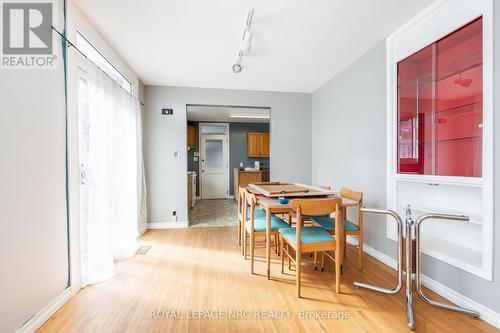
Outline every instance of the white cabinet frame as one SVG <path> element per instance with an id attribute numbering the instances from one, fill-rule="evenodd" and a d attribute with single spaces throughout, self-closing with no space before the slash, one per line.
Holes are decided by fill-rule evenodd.
<path id="1" fill-rule="evenodd" d="M 386 40 L 387 100 L 387 204 L 390 209 L 398 210 L 398 195 L 397 186 L 398 182 L 424 182 L 457 186 L 457 192 L 462 186 L 471 187 L 479 187 L 482 191 L 481 241 L 479 245 L 482 258 L 479 267 L 472 266 L 456 258 L 452 258 L 438 251 L 423 248 L 423 253 L 466 271 L 491 281 L 493 277 L 494 197 L 494 155 L 493 145 L 494 141 L 493 100 L 494 88 L 493 77 L 493 0 L 438 0 L 391 35 Z M 397 174 L 397 143 L 396 139 L 397 127 L 397 63 L 412 54 L 470 22 L 481 16 L 483 17 L 483 142 L 482 178 Z M 391 223 L 387 223 L 387 237 L 395 240 L 395 231 Z"/>

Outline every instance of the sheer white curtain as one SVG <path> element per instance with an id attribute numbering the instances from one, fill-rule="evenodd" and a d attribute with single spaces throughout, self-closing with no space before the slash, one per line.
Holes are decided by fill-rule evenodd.
<path id="1" fill-rule="evenodd" d="M 86 221 L 82 221 L 82 275 L 83 285 L 96 283 L 111 278 L 115 272 L 114 261 L 132 256 L 136 250 L 136 239 L 138 235 L 138 226 L 145 217 L 145 193 L 142 151 L 140 108 L 138 102 L 113 80 L 92 63 L 86 70 L 86 81 L 88 117 L 88 149 L 86 167 L 88 173 L 86 186 L 87 216 Z"/>

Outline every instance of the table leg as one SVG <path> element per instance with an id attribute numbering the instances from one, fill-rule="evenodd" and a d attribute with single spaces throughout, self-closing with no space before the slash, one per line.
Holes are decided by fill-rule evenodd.
<path id="1" fill-rule="evenodd" d="M 266 208 L 266 254 L 267 274 L 267 278 L 270 279 L 270 269 L 271 241 L 271 213 L 270 208 Z"/>

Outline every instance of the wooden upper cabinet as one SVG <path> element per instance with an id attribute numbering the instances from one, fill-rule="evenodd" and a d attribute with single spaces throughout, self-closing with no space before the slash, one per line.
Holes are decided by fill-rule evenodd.
<path id="1" fill-rule="evenodd" d="M 248 157 L 259 157 L 260 146 L 259 145 L 259 133 L 257 132 L 248 132 L 247 137 L 247 153 Z"/>
<path id="2" fill-rule="evenodd" d="M 269 145 L 270 147 L 269 138 L 269 133 L 267 132 L 261 132 L 259 138 L 260 155 L 263 157 L 269 157 Z"/>
<path id="3" fill-rule="evenodd" d="M 248 157 L 269 157 L 269 132 L 248 132 L 247 137 L 247 153 Z"/>
<path id="4" fill-rule="evenodd" d="M 194 126 L 188 125 L 187 132 L 187 144 L 188 148 L 193 148 L 197 147 L 197 142 L 196 129 Z"/>

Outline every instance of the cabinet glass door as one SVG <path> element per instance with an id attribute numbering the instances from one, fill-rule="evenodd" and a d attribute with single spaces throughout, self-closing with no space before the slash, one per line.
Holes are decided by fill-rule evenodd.
<path id="1" fill-rule="evenodd" d="M 482 72 L 483 68 L 482 39 L 482 18 L 479 18 L 430 45 L 398 63 L 398 173 L 450 176 L 482 177 L 482 103 L 483 87 Z"/>

